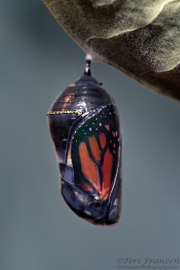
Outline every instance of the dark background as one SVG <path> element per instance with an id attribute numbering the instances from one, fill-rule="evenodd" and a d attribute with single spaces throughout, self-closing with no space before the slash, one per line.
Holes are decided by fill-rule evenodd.
<path id="1" fill-rule="evenodd" d="M 71 38 L 62 30 L 43 3 L 39 0 L 21 0 L 15 1 L 1 0 L 0 11 L 0 150 L 0 270 L 67 270 L 71 269 L 84 270 L 100 269 L 107 270 L 117 269 L 117 259 L 126 257 L 139 258 L 178 258 L 180 247 L 180 195 L 180 103 L 149 90 L 115 69 L 102 63 L 93 63 L 92 70 L 94 77 L 103 82 L 104 86 L 114 97 L 120 114 L 123 139 L 123 209 L 120 223 L 113 227 L 96 227 L 78 218 L 66 205 L 59 192 L 59 173 L 55 155 L 48 128 L 46 114 L 51 104 L 60 91 L 80 77 L 83 71 L 85 54 Z"/>

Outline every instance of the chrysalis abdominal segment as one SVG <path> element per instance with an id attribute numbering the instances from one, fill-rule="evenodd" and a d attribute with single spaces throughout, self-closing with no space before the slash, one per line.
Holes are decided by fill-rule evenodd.
<path id="1" fill-rule="evenodd" d="M 61 185 L 61 192 L 64 199 L 68 205 L 77 215 L 90 222 L 96 225 L 112 225 L 119 221 L 121 209 L 121 192 L 122 188 L 121 167 L 121 137 L 118 113 L 113 99 L 106 91 L 97 80 L 91 77 L 90 64 L 90 60 L 86 60 L 85 70 L 83 76 L 74 83 L 68 86 L 56 99 L 51 106 L 48 113 L 48 118 L 51 135 L 55 148 L 60 171 Z"/>

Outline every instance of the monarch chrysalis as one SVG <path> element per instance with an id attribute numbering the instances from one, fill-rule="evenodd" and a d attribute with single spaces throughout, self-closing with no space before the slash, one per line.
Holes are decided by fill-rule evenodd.
<path id="1" fill-rule="evenodd" d="M 87 59 L 85 70 L 83 76 L 74 83 L 69 85 L 56 99 L 51 106 L 48 113 L 48 118 L 51 135 L 55 148 L 60 171 L 61 185 L 61 192 L 64 199 L 70 208 L 79 216 L 96 225 L 111 225 L 119 221 L 121 209 L 121 192 L 122 188 L 121 167 L 121 137 L 118 113 L 117 109 L 112 98 L 101 85 L 97 80 L 91 77 L 90 66 L 90 61 Z"/>

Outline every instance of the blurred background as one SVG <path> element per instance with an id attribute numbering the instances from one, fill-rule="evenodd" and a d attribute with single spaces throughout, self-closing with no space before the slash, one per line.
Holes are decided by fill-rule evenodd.
<path id="1" fill-rule="evenodd" d="M 120 224 L 112 227 L 96 227 L 77 217 L 66 205 L 59 192 L 59 173 L 54 150 L 47 124 L 46 114 L 55 97 L 68 85 L 80 77 L 83 71 L 85 54 L 71 38 L 60 27 L 43 3 L 39 0 L 21 0 L 15 1 L 1 0 L 0 9 L 0 148 L 0 270 L 54 270 L 67 269 L 90 270 L 95 269 L 112 270 L 118 268 L 118 258 L 125 258 L 130 257 L 134 259 L 144 258 L 161 259 L 179 259 L 180 241 L 180 195 L 180 103 L 149 90 L 132 79 L 111 67 L 101 63 L 93 63 L 92 68 L 93 76 L 104 85 L 115 99 L 120 115 L 123 140 L 123 207 Z"/>

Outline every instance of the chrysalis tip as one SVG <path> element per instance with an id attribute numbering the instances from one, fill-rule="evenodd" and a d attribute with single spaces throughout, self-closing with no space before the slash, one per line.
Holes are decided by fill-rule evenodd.
<path id="1" fill-rule="evenodd" d="M 91 76 L 91 72 L 90 68 L 91 60 L 86 60 L 86 63 L 84 73 L 86 75 Z"/>

